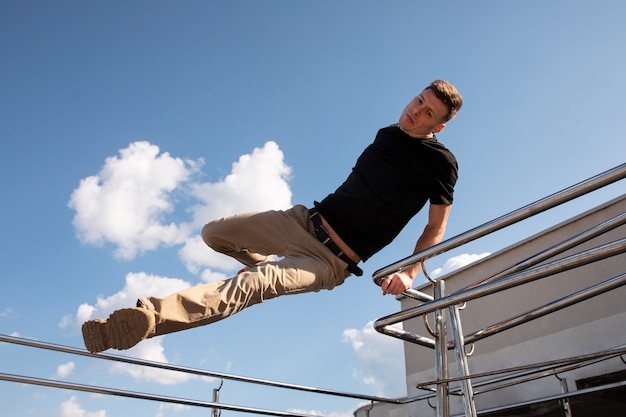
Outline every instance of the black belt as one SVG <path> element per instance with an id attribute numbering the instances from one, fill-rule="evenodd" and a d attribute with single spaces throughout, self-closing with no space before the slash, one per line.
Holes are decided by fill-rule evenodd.
<path id="1" fill-rule="evenodd" d="M 329 236 L 328 233 L 322 224 L 321 216 L 316 208 L 309 209 L 309 218 L 311 219 L 314 228 L 313 233 L 316 238 L 334 254 L 348 264 L 348 271 L 355 275 L 361 276 L 363 273 L 362 269 L 357 266 L 356 263 L 345 254 Z"/>

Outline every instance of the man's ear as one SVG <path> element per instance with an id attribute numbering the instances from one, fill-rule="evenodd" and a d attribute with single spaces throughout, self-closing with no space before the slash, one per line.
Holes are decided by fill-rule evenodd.
<path id="1" fill-rule="evenodd" d="M 445 127 L 445 124 L 440 124 L 440 125 L 435 127 L 433 131 L 433 133 L 438 133 L 442 131 Z"/>

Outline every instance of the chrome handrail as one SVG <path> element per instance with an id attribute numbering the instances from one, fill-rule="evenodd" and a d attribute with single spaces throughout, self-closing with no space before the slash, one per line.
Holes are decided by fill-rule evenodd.
<path id="1" fill-rule="evenodd" d="M 191 406 L 219 409 L 264 415 L 278 416 L 283 417 L 314 417 L 313 415 L 290 412 L 284 412 L 262 409 L 240 406 L 236 406 L 219 403 L 153 394 L 125 390 L 80 384 L 62 381 L 0 373 L 0 380 L 18 383 L 87 392 L 147 400 Z"/>
<path id="2" fill-rule="evenodd" d="M 390 403 L 402 403 L 407 400 L 404 398 L 395 399 L 352 393 L 341 391 L 273 381 L 219 372 L 187 367 L 160 362 L 146 360 L 120 355 L 97 353 L 91 353 L 83 349 L 13 336 L 0 334 L 0 342 L 10 343 L 25 346 L 54 351 L 106 360 L 135 365 L 150 367 L 164 370 L 175 371 L 198 376 L 220 378 L 240 382 L 260 385 L 319 394 L 323 394 L 354 399 Z"/>
<path id="3" fill-rule="evenodd" d="M 431 313 L 437 310 L 461 304 L 474 299 L 489 295 L 562 272 L 626 252 L 626 237 L 610 243 L 571 255 L 565 258 L 515 273 L 499 280 L 457 292 L 448 296 L 378 319 L 374 324 L 375 329 L 379 332 L 425 346 L 433 348 L 435 344 L 434 340 L 421 337 L 410 332 L 391 327 L 394 324 Z M 493 330 L 490 334 L 496 334 Z"/>
<path id="4" fill-rule="evenodd" d="M 591 192 L 622 179 L 626 178 L 626 162 L 611 169 L 551 195 L 476 227 L 415 254 L 389 265 L 374 272 L 373 277 L 374 282 L 379 286 L 381 280 L 388 275 L 402 270 L 407 267 L 426 260 L 506 227 Z"/>
<path id="5" fill-rule="evenodd" d="M 538 318 L 619 287 L 626 284 L 626 273 L 617 276 L 560 298 L 549 303 L 513 317 L 491 325 L 467 335 L 463 334 L 458 311 L 461 305 L 473 300 L 541 279 L 626 252 L 626 237 L 551 262 L 541 263 L 626 223 L 626 212 L 531 256 L 449 295 L 442 294 L 446 279 L 433 280 L 428 277 L 432 283 L 433 296 L 412 289 L 405 291 L 402 295 L 425 303 L 382 318 L 375 321 L 374 328 L 381 333 L 433 349 L 435 353 L 435 380 L 428 384 L 435 385 L 437 401 L 435 411 L 437 417 L 449 417 L 449 382 L 459 381 L 466 416 L 476 416 L 473 386 L 470 379 L 480 377 L 480 374 L 470 374 L 465 347 L 479 340 Z M 378 286 L 386 276 L 462 245 L 622 179 L 626 177 L 626 163 L 560 191 L 408 257 L 377 271 L 371 276 Z M 427 329 L 433 337 L 427 338 L 392 325 L 422 316 L 424 320 L 429 313 L 434 313 L 437 332 L 432 332 L 425 321 Z M 447 349 L 455 349 L 459 378 L 447 377 Z M 445 333 L 441 329 L 450 324 L 452 340 L 447 343 Z M 545 372 L 540 369 L 528 372 L 534 378 L 544 377 Z M 565 399 L 580 394 L 583 390 L 572 393 L 564 392 L 559 398 Z M 494 374 L 505 374 L 504 379 L 509 379 L 511 370 L 494 370 Z M 446 323 L 441 313 L 445 309 L 449 310 L 450 322 Z M 535 364 L 526 369 L 532 369 L 539 365 Z M 418 388 L 426 384 L 418 384 Z"/>

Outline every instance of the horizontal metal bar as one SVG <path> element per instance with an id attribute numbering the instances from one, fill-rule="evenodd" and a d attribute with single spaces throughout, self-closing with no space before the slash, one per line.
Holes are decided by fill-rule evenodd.
<path id="1" fill-rule="evenodd" d="M 186 373 L 200 376 L 221 378 L 241 382 L 269 386 L 286 389 L 350 398 L 372 401 L 396 404 L 402 403 L 407 400 L 403 398 L 393 399 L 345 392 L 300 385 L 284 383 L 217 372 L 185 367 L 158 362 L 148 361 L 119 355 L 101 354 L 90 353 L 85 350 L 76 348 L 0 334 L 0 342 L 4 342 L 37 348 L 96 358 L 137 365 L 161 369 Z"/>
<path id="2" fill-rule="evenodd" d="M 524 372 L 519 376 L 528 375 L 534 372 L 537 373 L 547 370 L 591 361 L 603 358 L 611 358 L 620 356 L 626 354 L 626 346 L 622 345 L 615 348 L 586 354 L 536 363 L 488 371 L 467 375 L 427 381 L 417 384 L 416 388 L 421 389 L 443 383 L 459 382 L 465 379 L 476 379 L 500 375 L 508 375 L 519 372 Z M 498 381 L 485 381 L 485 384 L 491 384 Z"/>
<path id="3" fill-rule="evenodd" d="M 577 246 L 603 234 L 620 226 L 626 224 L 626 212 L 618 215 L 608 220 L 604 221 L 552 246 L 510 266 L 488 277 L 478 281 L 456 292 L 474 287 L 499 278 L 505 275 L 520 271 L 531 267 Z"/>
<path id="4" fill-rule="evenodd" d="M 538 372 L 526 371 L 528 372 L 521 372 L 516 375 L 507 376 L 506 378 L 497 378 L 486 381 L 482 381 L 475 386 L 484 386 L 493 385 L 492 387 L 478 390 L 477 389 L 476 394 L 482 394 L 487 392 L 494 391 L 512 386 L 518 385 L 522 383 L 531 382 L 538 379 L 554 376 L 558 378 L 557 374 L 561 374 L 584 367 L 589 366 L 624 355 L 621 353 L 588 360 L 579 363 L 567 364 L 557 367 L 544 367 L 542 371 Z M 508 383 L 499 383 L 506 380 L 512 381 Z"/>
<path id="5" fill-rule="evenodd" d="M 483 224 L 413 255 L 389 265 L 374 272 L 373 279 L 376 284 L 380 285 L 380 280 L 386 276 L 401 270 L 407 267 L 445 252 L 501 229 L 554 207 L 596 190 L 626 177 L 626 163 L 625 163 L 604 172 L 558 192 Z"/>
<path id="6" fill-rule="evenodd" d="M 302 417 L 313 417 L 312 415 L 296 413 L 276 411 L 238 406 L 188 399 L 152 394 L 129 391 L 117 389 L 100 387 L 52 380 L 0 373 L 0 380 L 19 383 L 80 391 L 132 398 L 185 405 L 199 407 L 212 408 L 264 415 L 279 416 Z"/>
<path id="7" fill-rule="evenodd" d="M 615 389 L 626 386 L 626 381 L 616 382 L 600 386 L 582 389 L 538 398 L 531 400 L 514 403 L 492 408 L 479 410 L 480 414 L 494 413 L 501 411 L 507 411 L 526 406 L 537 404 L 548 401 L 555 401 L 567 398 L 572 398 L 588 394 Z M 450 417 L 459 417 L 464 416 L 464 414 L 456 414 Z"/>
<path id="8" fill-rule="evenodd" d="M 612 290 L 626 284 L 626 273 L 614 277 L 561 298 L 514 317 L 489 326 L 466 335 L 465 340 L 465 344 L 470 344 L 482 339 L 536 319 L 583 301 Z"/>
<path id="9" fill-rule="evenodd" d="M 539 369 L 533 369 L 500 376 L 478 382 L 472 381 L 474 387 L 479 388 L 474 391 L 476 395 L 482 394 L 487 392 L 494 391 L 523 383 L 535 381 L 535 380 L 557 375 L 612 359 L 623 355 L 623 353 L 611 353 L 607 352 L 607 356 L 576 362 L 572 364 L 567 363 L 557 367 L 553 366 L 545 366 Z M 451 394 L 459 390 L 460 389 L 452 389 Z M 615 348 L 617 351 L 624 346 Z M 488 388 L 479 389 L 486 386 L 491 386 Z"/>
<path id="10" fill-rule="evenodd" d="M 434 300 L 434 297 L 430 295 L 416 290 L 411 288 L 411 289 L 404 291 L 402 294 L 410 298 L 420 301 L 425 302 L 429 302 Z"/>

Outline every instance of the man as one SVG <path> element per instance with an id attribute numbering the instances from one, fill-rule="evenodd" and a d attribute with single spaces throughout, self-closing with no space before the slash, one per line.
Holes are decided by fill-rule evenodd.
<path id="1" fill-rule="evenodd" d="M 403 111 L 397 124 L 380 129 L 374 142 L 361 154 L 352 172 L 340 187 L 310 209 L 299 204 L 288 210 L 244 214 L 216 220 L 205 225 L 201 235 L 208 246 L 240 261 L 245 267 L 238 275 L 228 280 L 194 286 L 164 298 L 150 297 L 138 299 L 137 307 L 117 310 L 106 319 L 91 320 L 84 323 L 82 329 L 85 345 L 90 352 L 99 352 L 110 348 L 126 350 L 146 338 L 209 324 L 234 314 L 247 307 L 278 296 L 331 289 L 340 284 L 351 274 L 363 275 L 358 263 L 366 260 L 391 242 L 415 214 L 429 201 L 428 222 L 414 248 L 414 254 L 442 241 L 451 207 L 458 169 L 454 155 L 434 137 L 456 115 L 462 104 L 462 98 L 454 86 L 443 80 L 436 80 L 411 101 Z M 409 288 L 422 267 L 418 264 L 385 278 L 381 284 L 383 294 L 399 294 Z"/>

